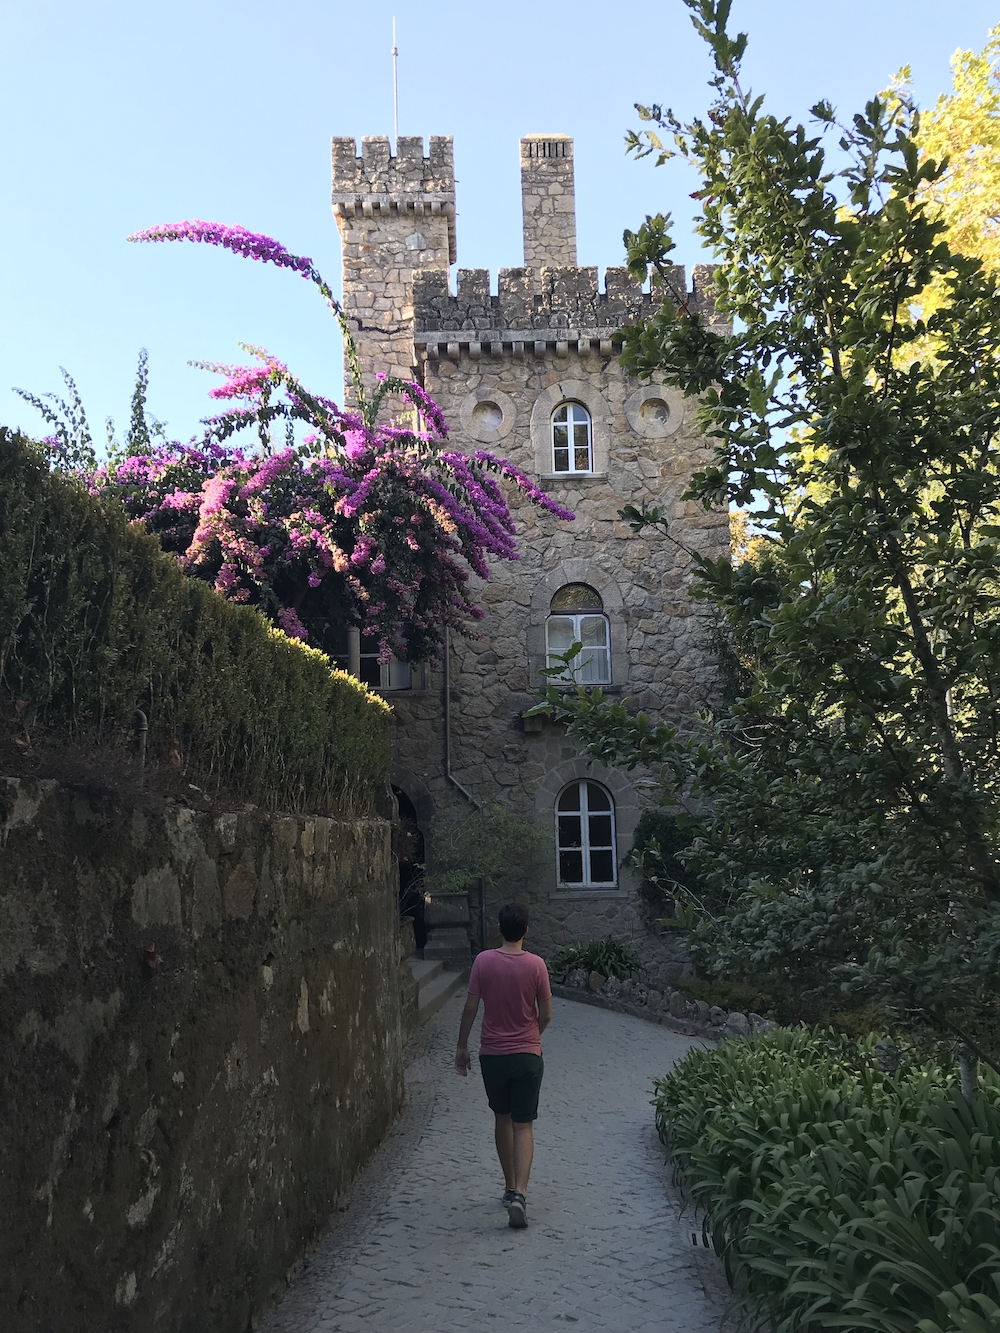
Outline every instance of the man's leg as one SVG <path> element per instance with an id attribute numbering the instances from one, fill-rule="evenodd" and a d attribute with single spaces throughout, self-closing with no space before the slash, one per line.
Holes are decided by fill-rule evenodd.
<path id="1" fill-rule="evenodd" d="M 496 1149 L 505 1180 L 505 1189 L 508 1191 L 519 1188 L 514 1184 L 515 1176 L 515 1136 L 510 1114 L 495 1113 L 495 1137 Z"/>
<path id="2" fill-rule="evenodd" d="M 513 1184 L 509 1186 L 522 1195 L 526 1195 L 533 1156 L 533 1128 L 531 1120 L 526 1122 L 511 1122 L 512 1132 Z"/>

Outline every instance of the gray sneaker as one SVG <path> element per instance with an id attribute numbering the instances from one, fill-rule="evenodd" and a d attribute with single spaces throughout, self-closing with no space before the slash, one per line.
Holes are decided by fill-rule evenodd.
<path id="1" fill-rule="evenodd" d="M 502 1205 L 506 1208 L 514 1198 L 516 1194 L 515 1190 L 509 1189 L 504 1192 L 502 1199 Z"/>
<path id="2" fill-rule="evenodd" d="M 516 1229 L 523 1229 L 527 1226 L 526 1207 L 526 1202 L 523 1194 L 511 1191 L 511 1196 L 507 1206 L 509 1226 Z"/>

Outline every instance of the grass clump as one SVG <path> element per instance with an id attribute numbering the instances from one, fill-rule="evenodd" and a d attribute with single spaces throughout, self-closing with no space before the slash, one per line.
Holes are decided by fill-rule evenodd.
<path id="1" fill-rule="evenodd" d="M 591 940 L 584 943 L 566 945 L 556 951 L 551 961 L 552 978 L 562 984 L 573 971 L 581 969 L 588 973 L 595 971 L 607 978 L 615 977 L 623 981 L 638 974 L 641 965 L 638 956 L 626 941 L 609 936 L 602 940 Z"/>
<path id="2" fill-rule="evenodd" d="M 952 1066 L 906 1051 L 896 1071 L 883 1071 L 874 1035 L 856 1041 L 835 1032 L 798 1028 L 691 1053 L 654 1086 L 659 1136 L 672 1154 L 677 1175 L 703 1215 L 703 1229 L 725 1261 L 730 1283 L 749 1300 L 751 1325 L 784 1333 L 838 1329 L 870 1333 L 996 1333 L 1000 1328 L 1000 1080 L 990 1071 L 973 1102 L 962 1098 Z"/>

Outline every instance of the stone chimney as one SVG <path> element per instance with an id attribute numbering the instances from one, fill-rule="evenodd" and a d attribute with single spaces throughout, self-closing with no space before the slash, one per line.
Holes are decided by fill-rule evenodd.
<path id="1" fill-rule="evenodd" d="M 573 151 L 573 140 L 566 135 L 526 135 L 520 141 L 523 217 L 524 267 L 538 271 L 544 266 L 577 267 Z"/>

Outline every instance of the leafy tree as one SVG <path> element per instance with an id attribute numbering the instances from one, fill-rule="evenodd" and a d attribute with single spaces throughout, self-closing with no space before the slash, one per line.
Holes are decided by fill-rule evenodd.
<path id="1" fill-rule="evenodd" d="M 992 29 L 983 52 L 958 51 L 952 59 L 953 91 L 940 97 L 934 108 L 923 115 L 917 138 L 921 150 L 930 158 L 946 164 L 942 175 L 927 187 L 930 196 L 941 208 L 952 246 L 963 253 L 978 256 L 992 272 L 1000 271 L 1000 74 L 997 67 L 1000 56 L 1000 24 Z"/>
<path id="2" fill-rule="evenodd" d="M 69 401 L 53 393 L 37 395 L 16 387 L 13 391 L 37 410 L 53 431 L 45 440 L 52 463 L 61 470 L 90 473 L 96 470 L 99 462 L 85 407 L 74 379 L 64 368 L 60 369 L 69 397 Z M 114 419 L 106 418 L 106 452 L 109 460 L 120 461 L 127 457 L 151 452 L 158 441 L 165 441 L 165 424 L 147 413 L 148 371 L 148 352 L 140 349 L 129 424 L 123 441 L 119 441 Z"/>
<path id="3" fill-rule="evenodd" d="M 515 815 L 499 802 L 480 808 L 434 828 L 435 857 L 439 869 L 425 877 L 426 886 L 433 892 L 448 893 L 470 889 L 481 881 L 491 891 L 505 884 L 522 880 L 535 862 L 541 842 L 541 832 L 533 820 Z"/>
<path id="4" fill-rule="evenodd" d="M 661 810 L 645 810 L 639 819 L 627 861 L 641 874 L 638 893 L 648 916 L 671 926 L 690 924 L 697 913 L 711 910 L 698 893 L 699 886 L 691 871 L 681 860 L 681 854 L 689 848 L 693 839 L 688 820 Z"/>
<path id="5" fill-rule="evenodd" d="M 1000 878 L 996 860 L 1000 725 L 1000 477 L 995 460 L 1000 417 L 1000 311 L 995 280 L 979 259 L 954 250 L 933 197 L 945 169 L 920 151 L 918 112 L 905 95 L 873 99 L 844 125 L 826 101 L 814 106 L 815 130 L 775 117 L 739 81 L 747 37 L 726 31 L 730 0 L 684 0 L 713 55 L 715 99 L 707 117 L 685 125 L 660 107 L 638 108 L 649 129 L 629 136 L 632 150 L 666 160 L 679 151 L 701 170 L 699 232 L 717 257 L 716 300 L 732 331 L 709 327 L 672 288 L 669 218 L 650 218 L 626 239 L 633 273 L 651 272 L 666 299 L 652 319 L 627 332 L 622 362 L 639 376 L 660 370 L 669 383 L 700 399 L 698 422 L 716 448 L 713 463 L 693 477 L 687 495 L 705 505 L 751 506 L 766 549 L 738 567 L 696 555 L 697 595 L 715 602 L 753 658 L 751 687 L 729 717 L 700 718 L 695 734 L 682 735 L 594 692 L 549 693 L 546 706 L 602 761 L 657 769 L 664 803 L 685 802 L 702 823 L 686 859 L 727 912 L 698 926 L 693 945 L 703 971 L 735 975 L 771 972 L 805 985 L 833 976 L 968 1042 L 994 1064 L 1000 1057 L 995 975 L 1000 955 Z M 669 529 L 662 509 L 622 511 L 635 528 Z M 919 303 L 933 283 L 941 298 L 924 318 Z M 845 167 L 831 166 L 824 140 L 832 134 Z"/>
<path id="6" fill-rule="evenodd" d="M 53 465 L 62 471 L 89 471 L 97 466 L 97 456 L 94 446 L 92 433 L 82 399 L 75 381 L 65 368 L 59 367 L 70 401 L 51 391 L 39 396 L 17 387 L 13 391 L 35 408 L 52 431 L 45 439 Z"/>
<path id="7" fill-rule="evenodd" d="M 923 113 L 915 136 L 924 156 L 941 163 L 943 170 L 935 179 L 925 182 L 924 189 L 935 213 L 946 223 L 948 243 L 962 253 L 979 257 L 990 272 L 1000 272 L 1000 74 L 996 65 L 1000 53 L 1000 26 L 992 29 L 983 52 L 959 51 L 952 57 L 953 84 L 951 92 L 940 96 L 934 108 Z M 921 295 L 917 309 L 926 320 L 943 297 L 940 281 L 932 281 Z M 886 97 L 892 99 L 909 87 L 910 71 L 906 66 L 897 76 Z M 933 340 L 929 338 L 926 352 L 933 353 Z"/>

